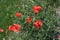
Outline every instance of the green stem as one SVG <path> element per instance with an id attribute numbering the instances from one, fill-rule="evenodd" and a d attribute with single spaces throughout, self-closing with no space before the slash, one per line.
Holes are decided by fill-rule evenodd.
<path id="1" fill-rule="evenodd" d="M 6 31 L 5 36 L 5 40 L 9 40 L 8 37 L 8 31 Z"/>

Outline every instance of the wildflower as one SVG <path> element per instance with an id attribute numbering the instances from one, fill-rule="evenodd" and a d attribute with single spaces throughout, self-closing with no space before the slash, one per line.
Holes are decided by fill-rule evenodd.
<path id="1" fill-rule="evenodd" d="M 41 27 L 43 24 L 41 20 L 37 20 L 32 24 L 37 28 L 41 28 Z"/>
<path id="2" fill-rule="evenodd" d="M 37 13 L 41 11 L 42 9 L 42 7 L 40 6 L 33 6 L 33 9 L 34 13 Z"/>
<path id="3" fill-rule="evenodd" d="M 32 17 L 28 17 L 27 22 L 27 23 L 31 23 L 32 19 Z"/>
<path id="4" fill-rule="evenodd" d="M 18 12 L 16 14 L 17 17 L 21 17 L 22 15 L 22 13 Z"/>
<path id="5" fill-rule="evenodd" d="M 21 25 L 17 24 L 13 24 L 15 25 L 10 25 L 8 29 L 9 30 L 15 32 L 20 32 Z"/>

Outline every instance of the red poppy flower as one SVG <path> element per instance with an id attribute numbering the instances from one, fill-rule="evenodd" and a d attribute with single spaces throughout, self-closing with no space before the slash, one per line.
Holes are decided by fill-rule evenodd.
<path id="1" fill-rule="evenodd" d="M 34 13 L 37 13 L 42 10 L 42 7 L 40 6 L 33 6 L 33 9 Z"/>
<path id="2" fill-rule="evenodd" d="M 21 26 L 19 24 L 15 24 L 10 26 L 9 26 L 8 30 L 10 30 L 16 32 L 20 32 L 20 30 Z"/>
<path id="3" fill-rule="evenodd" d="M 27 22 L 27 23 L 31 23 L 32 19 L 32 17 L 28 17 Z"/>
<path id="4" fill-rule="evenodd" d="M 0 32 L 3 32 L 3 29 L 0 28 Z"/>
<path id="5" fill-rule="evenodd" d="M 32 24 L 37 28 L 41 28 L 41 27 L 43 24 L 41 20 L 37 20 Z"/>
<path id="6" fill-rule="evenodd" d="M 60 35 L 58 35 L 58 38 L 60 38 Z"/>
<path id="7" fill-rule="evenodd" d="M 17 17 L 21 17 L 22 15 L 22 13 L 18 12 L 16 14 Z"/>

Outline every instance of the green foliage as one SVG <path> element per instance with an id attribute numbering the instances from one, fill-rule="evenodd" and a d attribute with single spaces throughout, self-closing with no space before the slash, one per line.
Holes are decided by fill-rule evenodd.
<path id="1" fill-rule="evenodd" d="M 58 1 L 56 0 L 0 0 L 0 28 L 3 28 L 4 30 L 4 32 L 2 33 L 0 33 L 0 40 L 4 40 L 2 39 L 6 37 L 7 34 L 7 37 L 8 35 L 7 40 L 11 39 L 12 40 L 52 40 L 53 36 L 55 32 L 55 30 L 54 32 L 57 22 L 57 21 L 56 17 L 57 19 L 55 10 L 57 3 L 58 5 Z M 12 24 L 13 24 L 16 23 L 21 24 L 22 28 L 21 27 L 21 32 L 19 33 L 8 32 L 6 35 L 6 29 Z M 43 26 L 42 27 L 38 29 L 34 28 L 33 23 L 36 19 L 37 21 L 37 19 L 41 19 L 43 23 Z M 36 5 L 40 6 L 38 5 L 42 6 L 42 11 L 37 14 L 37 15 L 32 11 L 32 7 Z M 26 20 L 28 16 L 29 16 L 32 15 L 33 16 L 33 20 L 31 24 L 26 23 Z M 18 11 L 22 12 L 22 15 L 24 15 L 20 18 L 16 17 L 15 14 L 16 12 L 20 12 Z M 16 8 L 16 5 L 18 5 L 18 8 Z"/>

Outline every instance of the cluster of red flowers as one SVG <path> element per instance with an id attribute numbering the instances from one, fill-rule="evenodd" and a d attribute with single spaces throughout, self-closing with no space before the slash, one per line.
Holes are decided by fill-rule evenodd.
<path id="1" fill-rule="evenodd" d="M 20 32 L 21 26 L 22 25 L 16 24 L 12 24 L 14 25 L 10 25 L 8 29 L 9 30 L 15 32 Z M 41 27 L 43 24 L 41 20 L 35 20 L 37 21 L 33 22 L 34 27 L 37 28 L 41 28 Z M 33 12 L 36 13 L 40 12 L 42 9 L 42 7 L 40 6 L 33 6 Z M 15 15 L 15 16 L 20 17 L 22 16 L 22 13 L 21 12 L 17 12 Z M 31 23 L 33 18 L 32 17 L 28 17 L 27 22 L 27 23 Z M 3 32 L 3 29 L 0 29 L 0 32 Z"/>

